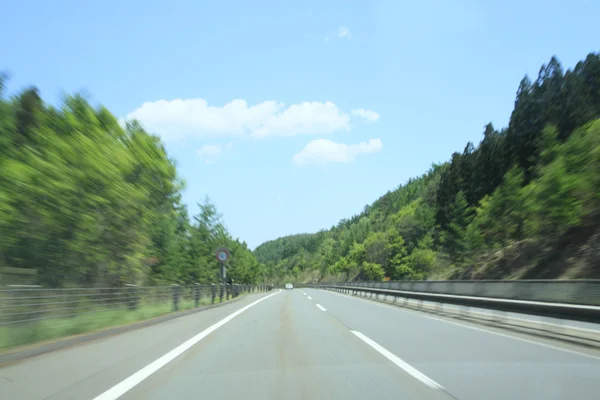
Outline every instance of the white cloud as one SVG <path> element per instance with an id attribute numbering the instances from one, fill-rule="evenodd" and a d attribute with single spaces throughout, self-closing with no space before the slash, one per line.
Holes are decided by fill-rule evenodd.
<path id="1" fill-rule="evenodd" d="M 352 115 L 361 117 L 365 119 L 369 122 L 375 122 L 379 119 L 380 115 L 380 114 L 374 111 L 362 108 L 358 108 L 360 109 L 355 109 L 351 111 Z"/>
<path id="2" fill-rule="evenodd" d="M 144 103 L 141 107 L 128 114 L 125 119 L 138 119 L 150 132 L 158 134 L 165 140 L 172 140 L 199 137 L 233 137 L 248 136 L 259 138 L 274 136 L 294 136 L 300 134 L 326 134 L 342 130 L 349 130 L 349 115 L 341 110 L 333 102 L 303 102 L 286 107 L 284 103 L 273 101 L 267 101 L 250 106 L 242 99 L 235 99 L 221 107 L 208 105 L 206 100 L 199 98 L 192 99 L 177 99 L 170 101 L 162 100 Z"/>
<path id="3" fill-rule="evenodd" d="M 329 163 L 347 163 L 353 161 L 357 155 L 377 152 L 381 151 L 383 145 L 380 139 L 371 139 L 367 142 L 362 142 L 358 144 L 352 144 L 336 143 L 326 139 L 321 138 L 310 142 L 305 146 L 303 150 L 293 156 L 293 161 L 297 166 L 316 165 L 321 165 Z"/>
<path id="4" fill-rule="evenodd" d="M 203 158 L 206 164 L 215 164 L 216 158 L 222 154 L 222 150 L 221 146 L 217 145 L 205 145 L 197 151 L 197 154 Z"/>
<path id="5" fill-rule="evenodd" d="M 197 151 L 198 155 L 203 156 L 217 156 L 221 154 L 222 152 L 221 146 L 217 145 L 204 145 L 202 148 Z"/>
<path id="6" fill-rule="evenodd" d="M 343 38 L 350 39 L 352 35 L 351 34 L 350 30 L 345 26 L 340 26 L 338 29 L 338 37 Z"/>

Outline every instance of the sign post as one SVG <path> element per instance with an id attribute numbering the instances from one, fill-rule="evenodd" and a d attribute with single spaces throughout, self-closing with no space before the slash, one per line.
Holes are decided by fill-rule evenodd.
<path id="1" fill-rule="evenodd" d="M 217 260 L 220 264 L 220 272 L 223 290 L 226 291 L 226 264 L 230 258 L 230 254 L 228 249 L 224 248 L 218 248 L 215 253 Z M 227 295 L 225 292 L 225 296 L 227 299 Z"/>

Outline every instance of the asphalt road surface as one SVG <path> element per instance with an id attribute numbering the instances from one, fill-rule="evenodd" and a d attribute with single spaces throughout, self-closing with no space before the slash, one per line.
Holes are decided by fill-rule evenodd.
<path id="1" fill-rule="evenodd" d="M 438 317 L 364 299 L 314 289 L 296 289 L 288 291 L 249 295 L 237 302 L 147 327 L 32 358 L 0 369 L 0 399 L 212 399 L 450 399 L 473 400 L 498 399 L 566 399 L 579 400 L 600 398 L 600 354 L 596 351 L 514 333 Z"/>

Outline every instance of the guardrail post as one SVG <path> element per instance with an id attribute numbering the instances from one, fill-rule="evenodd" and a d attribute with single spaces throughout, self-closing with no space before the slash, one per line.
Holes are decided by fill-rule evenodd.
<path id="1" fill-rule="evenodd" d="M 199 307 L 200 294 L 201 288 L 200 284 L 196 283 L 195 282 L 194 292 L 195 308 Z"/>
<path id="2" fill-rule="evenodd" d="M 137 285 L 130 284 L 126 284 L 127 289 L 129 296 L 128 295 L 129 301 L 128 309 L 132 310 L 136 310 L 139 301 L 139 297 Z"/>
<path id="3" fill-rule="evenodd" d="M 224 290 L 225 289 L 223 284 L 221 283 L 219 283 L 219 290 L 220 288 L 219 292 L 220 302 L 223 302 Z"/>
<path id="4" fill-rule="evenodd" d="M 215 303 L 216 293 L 216 286 L 215 284 L 211 284 L 211 304 L 213 304 Z"/>
<path id="5" fill-rule="evenodd" d="M 225 287 L 225 292 L 226 290 L 225 296 L 226 300 L 229 300 L 231 293 L 231 284 L 226 284 Z"/>
<path id="6" fill-rule="evenodd" d="M 173 309 L 174 311 L 178 311 L 179 307 L 180 295 L 180 287 L 181 286 L 173 284 L 175 285 L 172 285 L 173 303 Z"/>

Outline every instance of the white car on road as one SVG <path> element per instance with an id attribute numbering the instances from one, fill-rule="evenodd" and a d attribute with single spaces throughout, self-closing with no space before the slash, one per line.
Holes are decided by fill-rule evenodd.
<path id="1" fill-rule="evenodd" d="M 286 290 L 291 290 L 293 289 L 293 285 L 291 283 L 287 283 L 285 286 Z"/>

